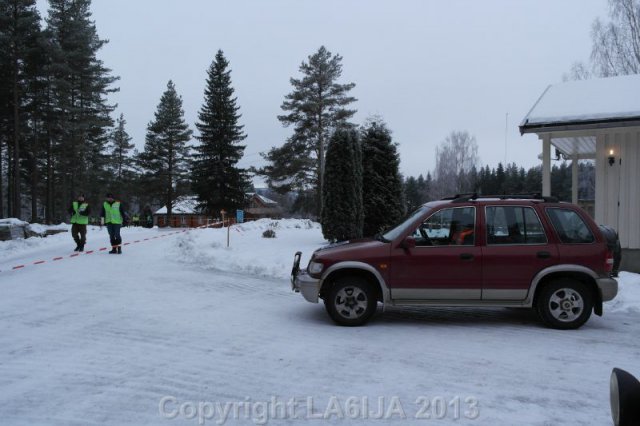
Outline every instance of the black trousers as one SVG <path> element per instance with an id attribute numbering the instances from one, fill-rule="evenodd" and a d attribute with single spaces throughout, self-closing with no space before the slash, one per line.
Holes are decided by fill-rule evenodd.
<path id="1" fill-rule="evenodd" d="M 74 240 L 78 246 L 85 245 L 86 241 L 87 225 L 74 223 L 73 225 L 72 223 L 71 233 Z"/>

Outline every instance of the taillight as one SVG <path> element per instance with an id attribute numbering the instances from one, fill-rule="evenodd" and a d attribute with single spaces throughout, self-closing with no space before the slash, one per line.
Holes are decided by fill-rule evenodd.
<path id="1" fill-rule="evenodd" d="M 613 251 L 611 250 L 607 250 L 605 258 L 605 271 L 610 273 L 613 269 L 614 262 Z"/>

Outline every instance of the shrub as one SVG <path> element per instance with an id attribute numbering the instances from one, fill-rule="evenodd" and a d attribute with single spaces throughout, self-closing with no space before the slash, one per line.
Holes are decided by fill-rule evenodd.
<path id="1" fill-rule="evenodd" d="M 262 235 L 264 239 L 265 238 L 275 238 L 276 236 L 276 234 L 274 230 L 272 229 L 268 229 L 264 231 Z"/>

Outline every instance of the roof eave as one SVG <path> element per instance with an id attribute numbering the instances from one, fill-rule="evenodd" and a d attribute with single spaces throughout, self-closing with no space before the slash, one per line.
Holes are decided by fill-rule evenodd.
<path id="1" fill-rule="evenodd" d="M 528 133 L 542 133 L 556 131 L 587 130 L 594 130 L 611 128 L 616 127 L 635 127 L 640 126 L 640 117 L 626 117 L 622 118 L 616 118 L 592 120 L 574 121 L 539 123 L 529 124 L 526 122 L 519 126 L 519 128 L 521 135 Z"/>

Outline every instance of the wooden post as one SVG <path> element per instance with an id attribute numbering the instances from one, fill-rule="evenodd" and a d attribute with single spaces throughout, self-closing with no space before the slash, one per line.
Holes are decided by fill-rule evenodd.
<path id="1" fill-rule="evenodd" d="M 222 225 L 224 228 L 225 224 L 225 218 L 226 212 L 223 208 L 220 212 L 222 219 Z M 227 235 L 227 247 L 229 247 L 230 231 L 230 225 L 228 221 L 227 226 L 228 230 Z"/>
<path id="2" fill-rule="evenodd" d="M 551 182 L 550 178 L 551 170 L 551 135 L 547 133 L 543 135 L 542 172 L 542 196 L 551 196 Z"/>

